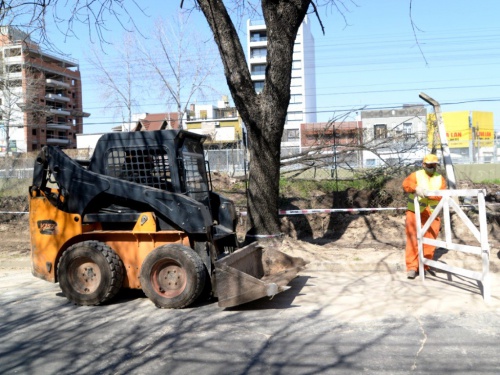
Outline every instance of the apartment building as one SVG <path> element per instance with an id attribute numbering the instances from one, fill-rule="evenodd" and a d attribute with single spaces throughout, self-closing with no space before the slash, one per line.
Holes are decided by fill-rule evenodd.
<path id="1" fill-rule="evenodd" d="M 221 100 L 215 105 L 205 105 L 191 104 L 190 109 L 187 114 L 187 118 L 185 122 L 185 128 L 189 131 L 205 135 L 209 138 L 204 143 L 206 148 L 231 148 L 235 147 L 243 142 L 243 130 L 241 124 L 241 119 L 236 108 L 230 106 L 228 96 L 223 96 Z"/>
<path id="2" fill-rule="evenodd" d="M 361 111 L 360 116 L 362 122 L 363 132 L 363 142 L 365 149 L 363 152 L 363 166 L 368 167 L 376 167 L 394 163 L 398 164 L 404 162 L 421 161 L 423 156 L 427 151 L 427 111 L 424 105 L 417 105 L 405 104 L 401 108 L 374 110 L 367 110 Z"/>
<path id="3" fill-rule="evenodd" d="M 0 75 L 2 84 L 0 90 L 0 152 L 26 152 L 39 149 L 45 145 L 55 145 L 64 148 L 76 148 L 76 133 L 82 133 L 83 127 L 83 118 L 91 115 L 82 110 L 82 85 L 78 61 L 48 53 L 30 40 L 29 35 L 11 26 L 1 26 L 0 31 Z"/>
<path id="4" fill-rule="evenodd" d="M 291 95 L 285 127 L 282 140 L 282 147 L 300 147 L 300 123 L 316 123 L 316 95 L 314 39 L 310 29 L 310 24 L 307 16 L 300 27 L 295 41 L 293 58 L 291 84 L 290 91 Z M 252 79 L 257 92 L 262 91 L 264 85 L 267 53 L 267 30 L 264 21 L 247 20 L 247 58 Z"/>

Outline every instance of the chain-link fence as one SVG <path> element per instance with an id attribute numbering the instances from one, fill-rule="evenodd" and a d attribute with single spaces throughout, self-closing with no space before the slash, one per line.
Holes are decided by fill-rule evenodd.
<path id="1" fill-rule="evenodd" d="M 334 154 L 330 152 L 322 152 L 314 154 L 305 152 L 298 147 L 290 147 L 281 149 L 282 165 L 281 170 L 282 174 L 288 177 L 311 179 L 335 179 L 342 180 L 351 179 L 357 170 L 367 170 L 379 168 L 392 167 L 395 159 L 386 159 L 380 158 L 379 162 L 372 165 L 368 165 L 362 161 L 361 152 L 344 153 Z M 222 149 L 218 150 L 206 150 L 205 155 L 211 171 L 226 173 L 231 176 L 243 176 L 249 169 L 248 158 L 244 149 Z M 33 168 L 37 152 L 0 157 L 0 179 L 32 179 Z M 496 158 L 485 160 L 474 158 L 467 155 L 452 155 L 452 160 L 455 165 L 466 164 L 475 164 L 484 162 L 495 163 Z M 79 149 L 77 150 L 64 150 L 73 159 L 90 159 L 93 149 Z M 398 164 L 407 164 L 408 160 L 398 160 Z M 419 166 L 419 162 L 414 162 Z"/>
<path id="2" fill-rule="evenodd" d="M 0 158 L 0 178 L 5 179 L 11 178 L 22 179 L 32 178 L 33 173 L 33 169 L 35 158 L 31 155 L 26 154 L 21 156 L 8 156 Z"/>

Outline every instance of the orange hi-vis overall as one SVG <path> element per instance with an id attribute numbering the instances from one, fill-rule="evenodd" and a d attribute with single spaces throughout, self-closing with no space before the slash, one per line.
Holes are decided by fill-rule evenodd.
<path id="1" fill-rule="evenodd" d="M 408 193 L 408 202 L 406 214 L 406 263 L 407 271 L 413 270 L 418 271 L 419 262 L 418 261 L 418 251 L 417 232 L 414 201 L 416 187 L 419 186 L 427 190 L 439 190 L 446 189 L 446 183 L 444 179 L 440 174 L 436 173 L 430 177 L 423 169 L 409 175 L 403 182 L 403 190 Z M 426 223 L 441 198 L 442 197 L 418 197 L 419 202 L 422 227 Z M 440 231 L 441 224 L 438 216 L 430 226 L 428 230 L 423 236 L 427 238 L 436 239 Z M 424 244 L 423 249 L 424 257 L 428 259 L 433 259 L 435 246 Z"/>

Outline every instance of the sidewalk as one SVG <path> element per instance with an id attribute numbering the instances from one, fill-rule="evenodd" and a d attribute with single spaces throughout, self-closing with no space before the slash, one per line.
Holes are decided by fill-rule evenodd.
<path id="1" fill-rule="evenodd" d="M 500 261 L 498 249 L 492 249 L 490 255 L 491 298 L 489 304 L 484 301 L 481 282 L 440 270 L 436 270 L 435 276 L 426 276 L 424 280 L 419 276 L 414 279 L 407 279 L 404 254 L 404 250 L 396 247 L 351 249 L 344 247 L 321 247 L 308 244 L 284 243 L 284 249 L 290 255 L 302 257 L 310 262 L 307 266 L 291 284 L 301 289 L 294 299 L 292 304 L 324 314 L 333 315 L 338 319 L 347 321 L 376 319 L 395 315 L 418 316 L 424 314 L 496 312 L 500 314 Z M 480 272 L 482 268 L 480 256 L 438 249 L 434 259 L 447 264 Z"/>
<path id="2" fill-rule="evenodd" d="M 298 294 L 293 298 L 292 306 L 299 306 L 321 315 L 334 315 L 336 319 L 348 322 L 389 318 L 393 316 L 418 316 L 426 314 L 456 314 L 486 312 L 495 312 L 500 314 L 500 278 L 498 274 L 491 274 L 491 302 L 487 304 L 483 298 L 481 289 L 477 281 L 446 273 L 437 273 L 435 278 L 431 276 L 422 281 L 419 276 L 413 280 L 406 279 L 406 272 L 393 273 L 374 271 L 343 271 L 337 272 L 310 270 L 305 269 L 290 285 L 299 289 Z M 278 304 L 280 298 L 286 298 L 285 293 L 281 296 L 276 296 Z"/>

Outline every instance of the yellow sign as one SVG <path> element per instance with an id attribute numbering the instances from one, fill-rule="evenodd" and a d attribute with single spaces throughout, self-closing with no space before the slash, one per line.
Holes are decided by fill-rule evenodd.
<path id="1" fill-rule="evenodd" d="M 465 111 L 459 112 L 448 112 L 442 113 L 443 120 L 446 132 L 447 140 L 449 148 L 468 148 L 473 140 L 474 147 L 493 147 L 494 133 L 493 112 Z M 432 146 L 433 138 L 435 134 L 434 128 L 435 120 L 435 114 L 428 114 L 428 136 L 429 146 Z"/>

